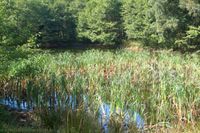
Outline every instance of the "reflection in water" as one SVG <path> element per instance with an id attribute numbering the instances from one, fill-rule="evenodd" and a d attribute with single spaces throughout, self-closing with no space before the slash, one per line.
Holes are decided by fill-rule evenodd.
<path id="1" fill-rule="evenodd" d="M 137 128 L 142 130 L 144 127 L 144 121 L 142 117 L 137 113 L 130 110 L 121 111 L 121 109 L 113 109 L 115 110 L 111 112 L 111 105 L 104 103 L 103 102 L 100 106 L 99 110 L 99 114 L 100 114 L 98 119 L 99 123 L 101 123 L 102 126 L 105 132 L 106 133 L 110 132 L 109 131 L 109 127 L 108 125 L 110 121 L 110 119 L 112 114 L 124 114 L 124 118 L 123 123 L 125 131 L 126 130 L 128 130 L 128 126 L 133 123 L 135 123 Z"/>
<path id="2" fill-rule="evenodd" d="M 99 112 L 98 119 L 99 124 L 101 125 L 103 130 L 105 133 L 109 133 L 109 123 L 111 118 L 111 114 L 124 114 L 123 121 L 124 130 L 128 130 L 129 125 L 135 123 L 137 128 L 141 130 L 144 128 L 144 123 L 145 123 L 142 117 L 137 113 L 130 110 L 121 111 L 121 109 L 117 109 L 111 110 L 111 105 L 101 102 L 101 104 L 98 111 Z M 6 105 L 7 106 L 12 109 L 20 110 L 25 111 L 32 111 L 36 105 L 37 104 L 27 102 L 24 100 L 23 100 L 20 102 L 13 98 L 9 98 L 7 97 L 3 99 L 0 99 L 0 104 Z M 55 93 L 54 105 L 53 105 L 55 109 L 58 108 L 66 109 L 68 107 L 74 110 L 77 108 L 80 101 L 78 100 L 77 96 L 67 95 L 65 96 L 65 100 L 59 100 L 57 95 Z M 82 95 L 82 99 L 84 106 L 85 110 L 89 113 L 88 99 L 87 96 Z M 48 106 L 51 108 L 52 104 L 52 100 L 49 100 Z"/>
<path id="3" fill-rule="evenodd" d="M 0 103 L 1 105 L 5 105 L 9 107 L 11 109 L 13 109 L 25 111 L 31 111 L 32 109 L 33 108 L 29 108 L 27 102 L 23 100 L 24 101 L 19 102 L 16 100 L 12 98 L 6 98 L 4 99 L 0 99 Z"/>

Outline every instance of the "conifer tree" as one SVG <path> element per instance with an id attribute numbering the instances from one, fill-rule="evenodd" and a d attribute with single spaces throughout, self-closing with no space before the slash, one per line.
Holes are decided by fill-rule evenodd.
<path id="1" fill-rule="evenodd" d="M 103 0 L 99 1 L 95 0 L 89 0 L 86 5 L 84 9 L 79 13 L 78 20 L 78 29 L 77 27 L 78 35 L 79 37 L 88 39 L 92 41 L 93 42 L 97 42 L 105 44 L 112 44 L 118 42 L 119 38 L 119 30 L 118 26 L 120 25 L 120 18 L 121 20 L 119 13 L 120 15 L 119 8 L 120 4 L 119 4 L 118 0 Z"/>

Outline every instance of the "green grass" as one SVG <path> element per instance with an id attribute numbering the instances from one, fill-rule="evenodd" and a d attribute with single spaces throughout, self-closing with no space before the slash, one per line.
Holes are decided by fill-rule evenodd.
<path id="1" fill-rule="evenodd" d="M 81 133 L 79 132 L 88 133 L 100 133 L 100 130 L 95 121 L 82 111 L 81 110 L 74 112 L 70 110 L 61 113 L 45 110 L 40 111 L 42 112 L 38 112 L 40 116 L 41 119 L 28 121 L 30 120 L 27 120 L 34 116 L 38 117 L 36 116 L 37 113 L 33 112 L 30 114 L 33 115 L 26 118 L 26 122 L 19 121 L 24 117 L 21 116 L 22 112 L 15 110 L 9 110 L 9 109 L 5 107 L 0 105 L 0 133 L 31 133 L 29 132 L 38 133 L 52 133 L 56 132 L 61 133 Z M 62 125 L 61 121 L 62 122 L 64 123 Z M 25 114 L 24 111 L 23 114 Z"/>
<path id="2" fill-rule="evenodd" d="M 194 124 L 199 121 L 200 95 L 200 56 L 197 54 L 182 54 L 174 52 L 164 51 L 153 51 L 153 52 L 146 50 L 135 52 L 125 49 L 114 51 L 88 50 L 77 52 L 70 51 L 54 52 L 48 51 L 41 53 L 32 54 L 31 56 L 17 60 L 12 61 L 0 82 L 3 87 L 8 90 L 12 88 L 14 90 L 22 89 L 33 90 L 32 95 L 48 91 L 53 88 L 57 91 L 61 93 L 64 91 L 70 93 L 84 93 L 90 96 L 89 100 L 95 105 L 93 110 L 97 110 L 96 105 L 100 104 L 98 100 L 98 96 L 101 96 L 102 100 L 112 105 L 113 107 L 128 108 L 140 113 L 146 121 L 147 128 L 153 125 L 160 125 L 163 127 L 174 127 L 174 125 L 190 124 Z M 5 86 L 6 82 L 9 84 Z"/>
<path id="3" fill-rule="evenodd" d="M 40 130 L 38 129 L 36 128 L 38 127 L 33 127 L 31 124 L 31 122 L 25 122 L 27 123 L 20 122 L 19 113 L 16 112 L 18 111 L 10 111 L 5 107 L 1 105 L 0 106 L 0 133 L 8 133 L 13 132 L 11 133 L 20 132 L 31 132 L 36 131 L 41 132 L 45 130 L 38 131 Z"/>

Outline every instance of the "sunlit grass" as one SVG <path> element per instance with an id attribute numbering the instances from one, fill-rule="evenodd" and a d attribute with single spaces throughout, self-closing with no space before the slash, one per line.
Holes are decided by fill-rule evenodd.
<path id="1" fill-rule="evenodd" d="M 66 94 L 78 94 L 80 93 L 89 95 L 89 101 L 94 105 L 99 105 L 98 97 L 100 96 L 104 102 L 108 103 L 115 107 L 130 109 L 141 114 L 145 120 L 147 128 L 153 126 L 158 125 L 162 127 L 173 127 L 175 123 L 179 125 L 186 124 L 194 124 L 199 120 L 198 118 L 200 114 L 200 61 L 199 55 L 195 54 L 191 54 L 191 55 L 165 51 L 154 51 L 154 52 L 143 50 L 135 52 L 128 50 L 108 51 L 93 50 L 89 50 L 78 53 L 68 51 L 61 53 L 54 53 L 48 52 L 34 55 L 28 58 L 12 62 L 8 70 L 6 78 L 0 82 L 3 89 L 12 92 L 21 92 L 25 89 L 28 96 L 33 98 L 40 107 L 41 100 L 38 94 L 46 96 L 47 92 L 52 92 L 53 89 L 62 96 L 63 91 L 68 93 Z M 17 93 L 19 98 L 23 97 L 21 93 Z M 97 111 L 97 107 L 93 106 L 94 112 Z"/>

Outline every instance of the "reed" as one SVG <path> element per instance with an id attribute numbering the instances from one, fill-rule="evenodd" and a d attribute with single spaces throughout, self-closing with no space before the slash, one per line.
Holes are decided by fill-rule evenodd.
<path id="1" fill-rule="evenodd" d="M 179 125 L 190 124 L 194 124 L 199 121 L 198 117 L 200 113 L 199 109 L 200 105 L 200 82 L 200 59 L 198 54 L 183 54 L 165 51 L 158 51 L 152 52 L 145 50 L 134 52 L 127 50 L 110 51 L 90 50 L 78 53 L 68 52 L 58 53 L 43 53 L 12 63 L 7 77 L 0 81 L 1 86 L 5 86 L 6 90 L 12 93 L 17 89 L 19 100 L 23 100 L 23 96 L 26 96 L 26 101 L 31 101 L 39 107 L 43 108 L 48 106 L 50 100 L 53 108 L 55 101 L 55 93 L 57 93 L 58 107 L 66 103 L 65 99 L 67 95 L 77 96 L 77 102 L 81 103 L 81 95 L 88 95 L 88 103 L 91 107 L 92 112 L 97 112 L 99 103 L 98 96 L 100 96 L 104 102 L 109 103 L 113 108 L 128 109 L 133 110 L 142 115 L 145 120 L 147 129 L 155 125 L 167 127 L 173 127 L 175 123 Z M 71 120 L 68 115 L 75 115 L 69 111 L 67 116 L 67 121 Z M 78 123 L 80 130 L 83 124 Z M 79 121 L 84 121 L 82 117 Z M 74 123 L 72 120 L 70 123 Z"/>

